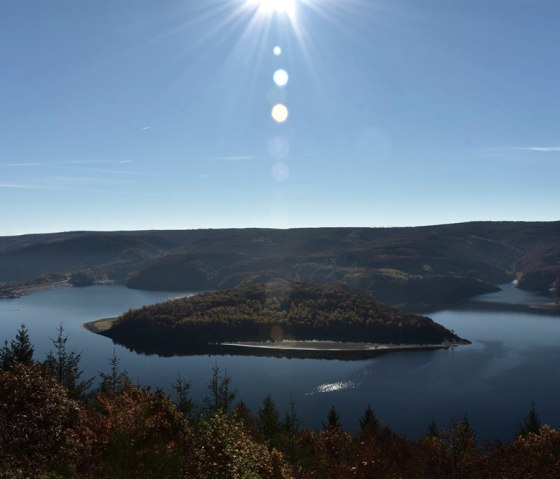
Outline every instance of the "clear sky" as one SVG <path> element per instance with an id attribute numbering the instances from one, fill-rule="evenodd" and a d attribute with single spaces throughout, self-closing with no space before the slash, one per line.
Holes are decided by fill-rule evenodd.
<path id="1" fill-rule="evenodd" d="M 191 228 L 416 225 L 477 220 L 559 220 L 560 216 L 560 6 L 559 0 L 250 0 L 2 0 L 0 7 L 0 234 L 80 230 Z M 287 107 L 288 119 L 280 124 L 270 114 L 276 103 Z"/>

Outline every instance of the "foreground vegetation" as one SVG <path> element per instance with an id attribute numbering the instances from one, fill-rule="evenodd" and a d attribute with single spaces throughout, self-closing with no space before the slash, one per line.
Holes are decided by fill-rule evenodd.
<path id="1" fill-rule="evenodd" d="M 447 329 L 426 317 L 409 314 L 379 302 L 373 297 L 362 292 L 339 286 L 318 286 L 301 283 L 285 283 L 262 284 L 239 287 L 224 291 L 205 293 L 128 311 L 101 333 L 129 347 L 141 347 L 144 343 L 155 350 L 159 347 L 166 350 L 187 345 L 205 345 L 215 343 L 238 341 L 274 341 L 286 339 L 361 342 L 384 344 L 453 344 L 466 342 Z"/>
<path id="2" fill-rule="evenodd" d="M 53 343 L 54 349 L 43 363 L 33 361 L 33 347 L 23 326 L 13 341 L 6 342 L 0 353 L 0 478 L 181 478 L 222 479 L 247 478 L 294 479 L 329 478 L 552 478 L 560 476 L 560 431 L 540 424 L 534 407 L 519 425 L 517 438 L 511 443 L 480 447 L 466 417 L 456 421 L 440 432 L 432 420 L 423 439 L 412 441 L 394 433 L 378 421 L 370 406 L 365 410 L 357 434 L 344 432 L 334 407 L 329 411 L 322 431 L 300 430 L 295 403 L 291 403 L 285 417 L 281 417 L 272 398 L 267 397 L 255 415 L 241 402 L 237 402 L 230 378 L 216 367 L 213 371 L 206 396 L 201 404 L 194 404 L 189 397 L 189 385 L 179 377 L 175 384 L 175 402 L 163 392 L 133 385 L 115 357 L 110 358 L 110 372 L 101 375 L 98 387 L 91 390 L 93 379 L 83 379 L 79 365 L 80 355 L 68 350 L 62 328 Z"/>

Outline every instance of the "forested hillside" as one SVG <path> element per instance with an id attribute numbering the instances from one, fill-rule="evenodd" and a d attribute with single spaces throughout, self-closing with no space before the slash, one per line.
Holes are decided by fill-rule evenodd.
<path id="1" fill-rule="evenodd" d="M 362 292 L 339 286 L 320 287 L 299 283 L 274 283 L 238 287 L 229 290 L 202 294 L 128 311 L 113 323 L 112 327 L 102 333 L 116 341 L 134 349 L 136 345 L 148 344 L 152 352 L 167 353 L 176 352 L 182 348 L 188 353 L 188 346 L 198 346 L 225 342 L 246 341 L 311 340 L 375 343 L 380 344 L 455 344 L 466 342 L 429 318 L 405 313 L 382 303 Z"/>
<path id="2" fill-rule="evenodd" d="M 452 303 L 481 293 L 494 291 L 497 284 L 518 280 L 519 287 L 546 293 L 557 293 L 560 280 L 560 223 L 474 222 L 469 223 L 408 228 L 328 228 L 277 230 L 267 229 L 152 231 L 96 233 L 82 232 L 0 238 L 0 283 L 33 279 L 45 273 L 71 274 L 85 271 L 90 275 L 124 283 L 133 288 L 169 290 L 195 290 L 224 289 L 243 284 L 284 280 L 325 284 L 338 283 L 367 291 L 384 301 L 414 309 Z"/>

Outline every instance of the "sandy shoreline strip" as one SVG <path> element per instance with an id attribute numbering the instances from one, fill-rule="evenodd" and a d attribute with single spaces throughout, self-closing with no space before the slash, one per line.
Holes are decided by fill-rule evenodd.
<path id="1" fill-rule="evenodd" d="M 423 349 L 429 350 L 434 349 L 446 349 L 458 344 L 446 342 L 437 344 L 392 344 L 353 342 L 319 341 L 282 341 L 280 342 L 237 342 L 221 343 L 222 346 L 235 347 L 253 349 L 262 349 L 288 351 L 308 351 L 341 352 L 349 351 L 358 352 L 384 352 L 414 349 L 412 350 Z"/>
<path id="2" fill-rule="evenodd" d="M 109 318 L 104 318 L 84 323 L 82 325 L 83 328 L 93 333 L 100 334 L 110 329 L 113 325 L 116 320 L 118 320 L 118 317 L 113 317 Z"/>

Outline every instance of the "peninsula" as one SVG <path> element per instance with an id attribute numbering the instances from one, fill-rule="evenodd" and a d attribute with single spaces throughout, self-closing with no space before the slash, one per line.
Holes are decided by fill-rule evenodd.
<path id="1" fill-rule="evenodd" d="M 89 330 L 111 338 L 116 342 L 137 351 L 164 355 L 212 352 L 293 356 L 319 356 L 340 357 L 357 355 L 365 356 L 396 349 L 440 348 L 469 343 L 429 318 L 406 313 L 378 301 L 371 295 L 339 285 L 320 286 L 303 283 L 267 283 L 242 286 L 227 290 L 196 295 L 128 311 L 119 317 L 85 324 Z"/>

